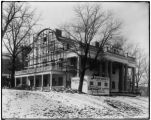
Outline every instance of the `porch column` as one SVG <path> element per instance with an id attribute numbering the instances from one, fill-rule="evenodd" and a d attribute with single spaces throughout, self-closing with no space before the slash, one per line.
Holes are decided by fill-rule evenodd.
<path id="1" fill-rule="evenodd" d="M 16 81 L 17 81 L 15 76 L 15 88 L 16 86 Z"/>
<path id="2" fill-rule="evenodd" d="M 126 63 L 125 68 L 125 73 L 124 86 L 124 91 L 127 91 L 127 75 L 128 67 Z"/>
<path id="3" fill-rule="evenodd" d="M 108 77 L 108 61 L 106 59 L 105 64 L 105 76 Z"/>
<path id="4" fill-rule="evenodd" d="M 29 87 L 30 85 L 30 83 L 29 76 L 27 76 L 27 83 Z"/>
<path id="5" fill-rule="evenodd" d="M 132 92 L 134 92 L 135 86 L 135 68 L 133 66 L 132 71 L 132 75 L 133 73 L 132 78 Z"/>
<path id="6" fill-rule="evenodd" d="M 26 78 L 26 86 L 28 83 L 28 75 Z"/>
<path id="7" fill-rule="evenodd" d="M 66 87 L 67 87 L 67 79 L 66 75 L 64 76 L 65 75 L 62 76 L 63 82 L 63 86 Z"/>
<path id="8" fill-rule="evenodd" d="M 110 84 L 109 88 L 109 92 L 111 92 L 112 86 L 112 61 L 110 61 L 110 68 L 109 66 L 110 70 L 109 75 L 110 81 L 110 83 L 109 86 Z"/>
<path id="9" fill-rule="evenodd" d="M 50 73 L 50 91 L 52 88 L 52 73 Z"/>
<path id="10" fill-rule="evenodd" d="M 43 73 L 41 76 L 41 89 L 43 92 Z"/>
<path id="11" fill-rule="evenodd" d="M 21 77 L 21 81 L 20 83 L 22 86 L 23 82 L 23 77 Z"/>

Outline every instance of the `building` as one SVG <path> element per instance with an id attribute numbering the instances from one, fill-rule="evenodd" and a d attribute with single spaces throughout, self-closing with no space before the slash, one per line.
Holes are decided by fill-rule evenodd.
<path id="1" fill-rule="evenodd" d="M 10 59 L 9 54 L 5 53 L 3 53 L 2 56 L 2 64 L 1 62 L 2 66 L 2 73 L 1 77 L 2 83 L 2 87 L 6 86 L 4 87 L 8 86 L 6 87 L 10 86 L 10 82 L 9 84 L 10 80 L 9 82 L 10 76 Z"/>
<path id="2" fill-rule="evenodd" d="M 72 80 L 79 79 L 79 71 L 80 65 L 82 60 L 80 58 L 77 54 L 73 53 L 71 45 L 76 45 L 76 41 L 62 36 L 62 32 L 59 30 L 54 31 L 48 28 L 41 30 L 36 36 L 33 37 L 32 49 L 28 56 L 28 67 L 20 71 L 16 71 L 15 76 L 15 87 L 19 84 L 29 84 L 33 89 L 38 90 L 49 90 L 53 88 L 68 87 L 72 84 Z M 135 58 L 129 56 L 128 53 L 124 53 L 124 51 L 120 49 L 115 48 L 112 46 L 106 45 L 104 48 L 103 59 L 99 60 L 98 58 L 98 64 L 95 69 L 92 70 L 90 69 L 86 71 L 85 77 L 93 78 L 89 82 L 89 86 L 102 86 L 101 82 L 104 78 L 110 82 L 103 84 L 109 87 L 109 93 L 118 92 L 134 92 L 135 68 Z M 98 42 L 95 45 L 91 45 L 91 51 L 92 57 L 95 51 L 98 46 Z M 82 53 L 79 48 L 77 50 L 81 55 Z M 94 77 L 97 78 L 98 79 L 94 79 Z"/>
<path id="3" fill-rule="evenodd" d="M 10 78 L 10 69 L 9 71 L 10 65 L 10 58 L 8 54 L 7 53 L 3 53 L 2 56 L 2 78 Z"/>

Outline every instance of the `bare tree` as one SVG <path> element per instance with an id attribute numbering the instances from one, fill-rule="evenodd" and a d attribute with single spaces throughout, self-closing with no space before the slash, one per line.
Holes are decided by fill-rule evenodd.
<path id="1" fill-rule="evenodd" d="M 144 69 L 143 80 L 144 78 L 143 84 L 148 85 L 149 85 L 149 60 L 147 55 L 144 55 L 145 59 L 143 62 L 144 63 L 143 67 Z"/>
<path id="2" fill-rule="evenodd" d="M 136 54 L 136 87 L 138 88 L 139 87 L 139 83 L 141 80 L 143 76 L 144 72 L 144 64 L 145 58 L 141 51 L 138 51 Z"/>
<path id="3" fill-rule="evenodd" d="M 150 71 L 149 66 L 149 59 L 147 55 L 145 62 L 144 63 L 144 84 L 147 85 L 147 94 L 149 97 L 149 89 L 150 91 L 149 85 L 150 81 L 149 76 Z"/>
<path id="4" fill-rule="evenodd" d="M 16 67 L 16 60 L 18 56 L 22 51 L 21 47 L 26 44 L 26 46 L 29 42 L 29 41 L 33 27 L 35 26 L 38 20 L 39 19 L 35 19 L 34 13 L 35 15 L 35 10 L 31 10 L 27 3 L 19 2 L 3 2 L 2 19 L 2 20 L 4 24 L 2 27 L 2 38 L 3 43 L 10 55 L 11 61 L 11 85 L 13 88 L 14 84 L 14 78 Z"/>
<path id="5" fill-rule="evenodd" d="M 126 43 L 124 47 L 124 50 L 127 51 L 130 55 L 131 56 L 136 58 L 136 72 L 135 76 L 136 80 L 135 78 L 136 88 L 138 89 L 140 85 L 141 85 L 147 82 L 149 78 L 148 72 L 149 73 L 148 65 L 149 67 L 148 58 L 145 54 L 144 51 L 140 48 L 138 44 L 134 45 L 135 44 L 128 44 Z"/>
<path id="6" fill-rule="evenodd" d="M 72 23 L 64 26 L 63 29 L 68 35 L 72 40 L 73 38 L 75 42 L 71 45 L 71 51 L 77 54 L 79 57 L 81 61 L 81 66 L 79 70 L 80 76 L 80 81 L 78 91 L 82 93 L 82 89 L 84 77 L 86 70 L 93 66 L 95 66 L 91 64 L 91 66 L 87 66 L 89 57 L 90 58 L 92 58 L 92 56 L 91 52 L 92 48 L 91 44 L 94 40 L 95 41 L 99 42 L 99 46 L 97 48 L 93 47 L 97 52 L 95 53 L 95 57 L 93 57 L 93 61 L 94 60 L 92 63 L 94 64 L 100 56 L 103 51 L 103 48 L 105 44 L 115 36 L 119 34 L 119 30 L 121 26 L 121 24 L 120 22 L 113 19 L 113 15 L 110 11 L 110 13 L 103 11 L 100 5 L 92 4 L 93 5 L 87 4 L 83 4 L 85 5 L 77 5 L 74 9 L 76 16 L 75 20 L 74 18 L 75 23 Z"/>
<path id="7" fill-rule="evenodd" d="M 2 11 L 2 19 L 3 17 L 2 22 L 2 30 L 1 34 L 2 32 L 1 36 L 2 34 L 2 40 L 4 36 L 8 29 L 11 22 L 15 19 L 19 17 L 17 14 L 19 13 L 23 5 L 23 4 L 19 6 L 16 7 L 16 2 L 3 2 L 2 7 L 3 8 Z"/>

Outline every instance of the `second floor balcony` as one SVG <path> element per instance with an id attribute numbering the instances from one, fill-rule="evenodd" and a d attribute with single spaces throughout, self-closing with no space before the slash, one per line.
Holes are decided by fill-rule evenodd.
<path id="1" fill-rule="evenodd" d="M 68 66 L 70 65 L 66 66 L 64 66 L 60 65 L 62 66 L 56 65 L 52 64 L 54 65 L 42 66 L 37 67 L 39 66 L 33 67 L 29 67 L 25 69 L 20 71 L 16 71 L 15 74 L 16 75 L 21 75 L 32 74 L 42 72 L 57 71 L 61 72 L 65 72 L 74 70 L 75 71 L 76 70 L 75 66 L 70 66 L 72 65 Z"/>
<path id="2" fill-rule="evenodd" d="M 121 49 L 118 49 L 114 47 L 108 46 L 107 45 L 104 49 L 104 52 L 109 53 L 112 55 L 116 55 L 118 57 L 122 57 L 126 58 L 129 62 L 134 62 L 135 63 L 136 62 L 136 58 L 135 58 L 131 56 L 127 53 Z"/>

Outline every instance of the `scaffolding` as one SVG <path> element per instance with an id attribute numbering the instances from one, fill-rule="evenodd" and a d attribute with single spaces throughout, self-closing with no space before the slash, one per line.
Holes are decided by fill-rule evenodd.
<path id="1" fill-rule="evenodd" d="M 53 66 L 51 67 L 55 66 L 56 68 L 67 69 L 68 64 L 68 60 L 65 53 L 68 49 L 68 47 L 67 43 L 64 43 L 57 40 L 57 35 L 56 31 L 54 31 L 48 28 L 41 30 L 39 33 L 33 36 L 33 40 L 31 45 L 32 49 L 28 57 L 28 70 L 29 68 L 33 68 L 35 69 L 40 67 Z"/>

